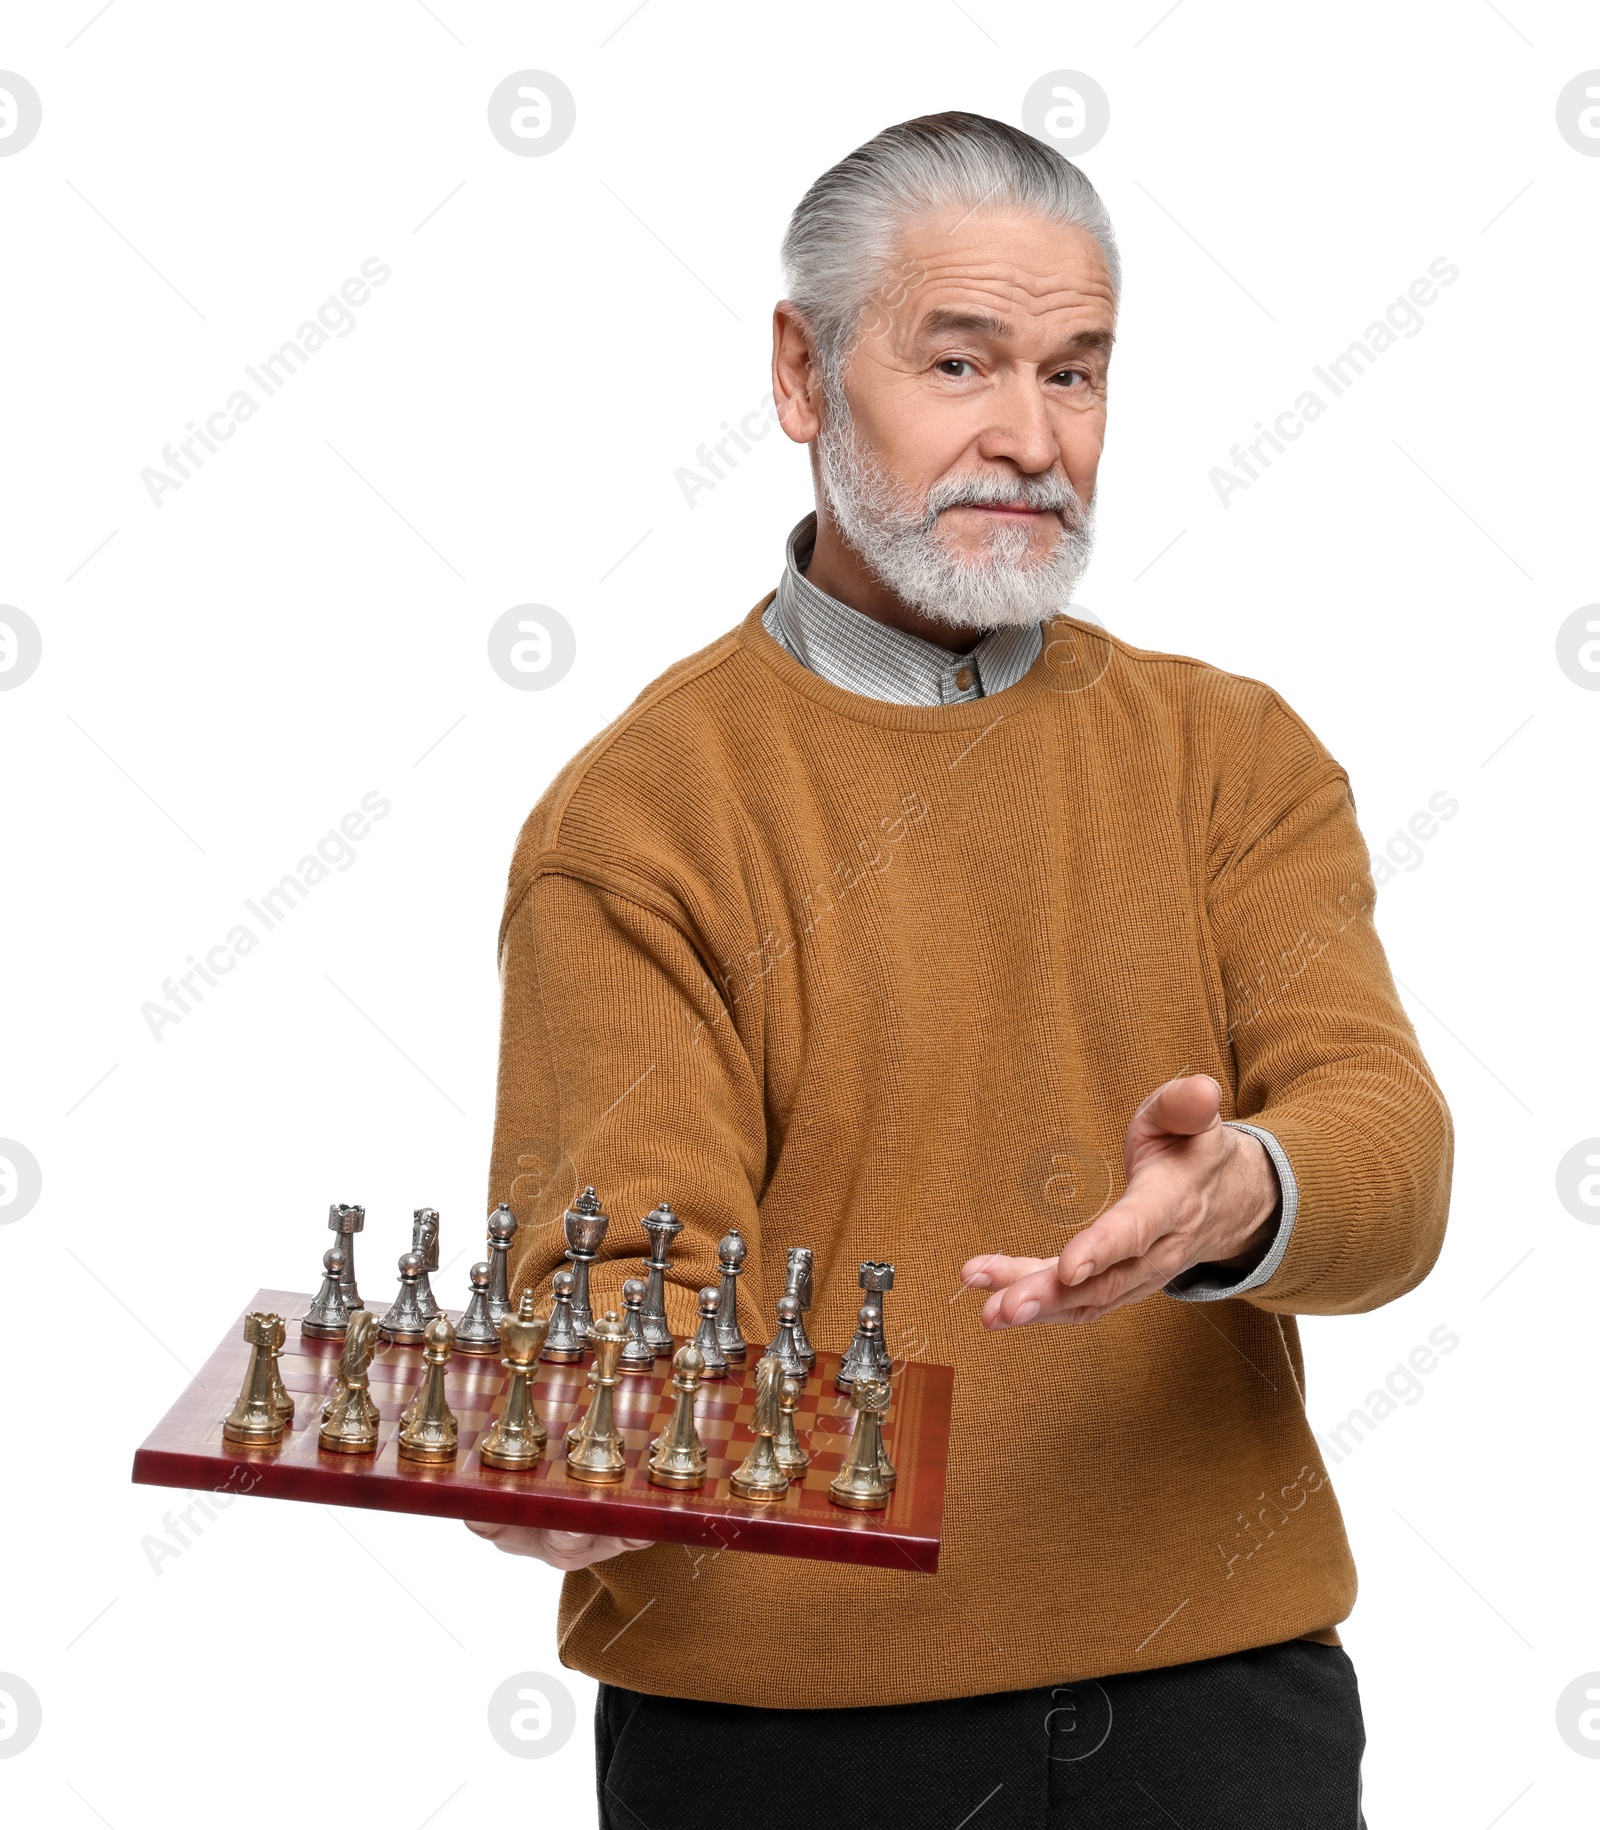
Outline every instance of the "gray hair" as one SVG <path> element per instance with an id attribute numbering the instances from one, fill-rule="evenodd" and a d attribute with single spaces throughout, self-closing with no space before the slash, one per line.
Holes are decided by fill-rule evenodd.
<path id="1" fill-rule="evenodd" d="M 1120 261 L 1109 216 L 1094 186 L 1078 167 L 1032 135 L 996 120 L 971 113 L 950 112 L 918 118 L 888 127 L 815 180 L 793 213 L 781 249 L 788 293 L 810 327 L 825 384 L 834 395 L 874 293 L 884 285 L 901 229 L 916 214 L 957 206 L 968 209 L 1020 207 L 1091 233 L 1105 255 L 1114 302 L 1122 290 Z"/>

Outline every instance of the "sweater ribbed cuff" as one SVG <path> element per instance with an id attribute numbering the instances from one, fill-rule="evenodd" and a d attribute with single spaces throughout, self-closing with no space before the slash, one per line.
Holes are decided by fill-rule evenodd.
<path id="1" fill-rule="evenodd" d="M 1216 1301 L 1239 1296 L 1266 1283 L 1281 1264 L 1289 1246 L 1299 1205 L 1298 1184 L 1286 1153 L 1273 1133 L 1243 1121 L 1223 1121 L 1231 1128 L 1251 1134 L 1262 1143 L 1273 1163 L 1280 1188 L 1280 1221 L 1270 1248 L 1255 1269 L 1242 1278 L 1229 1279 L 1231 1274 L 1216 1265 L 1199 1264 L 1191 1267 L 1164 1286 L 1165 1293 L 1181 1301 Z"/>

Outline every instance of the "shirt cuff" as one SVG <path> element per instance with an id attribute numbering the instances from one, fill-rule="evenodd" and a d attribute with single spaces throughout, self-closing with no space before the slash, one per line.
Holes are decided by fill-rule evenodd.
<path id="1" fill-rule="evenodd" d="M 1164 1285 L 1165 1294 L 1184 1301 L 1214 1301 L 1240 1296 L 1265 1284 L 1276 1272 L 1288 1249 L 1298 1209 L 1298 1186 L 1289 1160 L 1277 1138 L 1270 1131 L 1242 1121 L 1224 1121 L 1228 1126 L 1256 1137 L 1267 1151 L 1277 1175 L 1280 1193 L 1280 1217 L 1277 1233 L 1261 1262 L 1243 1278 L 1233 1278 L 1232 1272 L 1215 1265 L 1197 1264 Z"/>

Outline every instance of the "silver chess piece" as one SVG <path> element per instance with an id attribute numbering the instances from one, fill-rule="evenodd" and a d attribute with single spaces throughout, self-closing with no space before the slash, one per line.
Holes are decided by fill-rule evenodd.
<path id="1" fill-rule="evenodd" d="M 572 1311 L 572 1297 L 575 1279 L 570 1268 L 556 1271 L 552 1279 L 553 1307 L 540 1359 L 552 1363 L 576 1363 L 583 1358 L 584 1342 L 577 1332 Z"/>
<path id="2" fill-rule="evenodd" d="M 601 1209 L 593 1185 L 585 1187 L 574 1206 L 564 1212 L 564 1229 L 567 1242 L 566 1254 L 574 1273 L 573 1311 L 574 1325 L 581 1339 L 586 1338 L 593 1320 L 589 1281 L 590 1266 L 597 1257 L 609 1225 L 609 1218 Z"/>
<path id="3" fill-rule="evenodd" d="M 430 1274 L 439 1270 L 439 1215 L 436 1209 L 425 1207 L 414 1210 L 412 1250 L 420 1255 L 423 1261 L 417 1288 L 417 1302 L 425 1324 L 441 1314 L 440 1307 L 431 1289 Z"/>
<path id="4" fill-rule="evenodd" d="M 859 1308 L 857 1330 L 842 1359 L 835 1380 L 836 1389 L 848 1392 L 859 1378 L 878 1376 L 879 1370 L 878 1350 L 881 1339 L 881 1313 L 875 1301 L 869 1300 Z"/>
<path id="5" fill-rule="evenodd" d="M 345 1305 L 342 1292 L 342 1278 L 347 1257 L 341 1246 L 333 1245 L 323 1255 L 324 1278 L 301 1323 L 301 1334 L 308 1338 L 342 1341 L 346 1338 L 350 1312 Z"/>
<path id="6" fill-rule="evenodd" d="M 644 1337 L 642 1323 L 642 1307 L 646 1286 L 643 1280 L 632 1277 L 623 1283 L 621 1293 L 624 1306 L 624 1322 L 628 1337 L 619 1357 L 619 1372 L 627 1374 L 648 1373 L 653 1371 L 655 1354 Z"/>
<path id="7" fill-rule="evenodd" d="M 796 1319 L 793 1335 L 795 1350 L 808 1368 L 815 1364 L 816 1351 L 808 1339 L 804 1325 L 804 1313 L 812 1306 L 812 1269 L 813 1255 L 810 1248 L 792 1247 L 787 1249 L 786 1292 L 795 1297 L 800 1312 Z"/>
<path id="8" fill-rule="evenodd" d="M 693 1341 L 703 1360 L 701 1376 L 709 1381 L 726 1377 L 728 1370 L 728 1360 L 719 1343 L 717 1326 L 720 1306 L 720 1290 L 715 1286 L 706 1286 L 699 1291 L 698 1300 L 699 1323 Z"/>
<path id="9" fill-rule="evenodd" d="M 864 1301 L 877 1304 L 881 1325 L 878 1341 L 878 1370 L 886 1378 L 891 1374 L 893 1357 L 887 1345 L 887 1321 L 884 1295 L 894 1284 L 895 1267 L 892 1263 L 868 1261 L 861 1263 L 858 1281 L 865 1294 Z"/>
<path id="10" fill-rule="evenodd" d="M 420 1345 L 424 1341 L 428 1318 L 423 1315 L 418 1298 L 418 1287 L 423 1274 L 423 1256 L 415 1251 L 408 1251 L 400 1256 L 398 1263 L 400 1287 L 394 1303 L 379 1320 L 378 1331 L 381 1338 L 398 1345 Z"/>
<path id="11" fill-rule="evenodd" d="M 500 1352 L 499 1332 L 491 1317 L 489 1303 L 492 1272 L 489 1262 L 481 1261 L 472 1266 L 469 1275 L 471 1295 L 454 1337 L 454 1350 L 459 1353 L 478 1356 L 496 1355 Z"/>
<path id="12" fill-rule="evenodd" d="M 657 1357 L 671 1356 L 675 1344 L 665 1313 L 665 1273 L 669 1267 L 671 1243 L 684 1227 L 668 1204 L 663 1201 L 645 1217 L 642 1222 L 650 1239 L 650 1256 L 645 1262 L 647 1282 L 642 1315 L 644 1337 Z"/>
<path id="13" fill-rule="evenodd" d="M 734 1227 L 719 1241 L 718 1252 L 720 1272 L 720 1304 L 717 1321 L 717 1342 L 724 1356 L 730 1363 L 743 1364 L 747 1355 L 747 1344 L 739 1326 L 737 1304 L 737 1281 L 742 1272 L 748 1248 L 740 1231 Z"/>
<path id="14" fill-rule="evenodd" d="M 514 1307 L 509 1296 L 508 1262 L 511 1246 L 519 1225 L 508 1204 L 500 1203 L 488 1219 L 489 1263 L 492 1270 L 488 1299 L 490 1320 L 496 1329 Z"/>
<path id="15" fill-rule="evenodd" d="M 365 1209 L 358 1205 L 334 1204 L 329 1209 L 328 1228 L 335 1233 L 345 1255 L 345 1265 L 341 1280 L 341 1287 L 347 1312 L 365 1308 L 357 1287 L 354 1246 L 354 1236 L 364 1229 Z"/>
<path id="16" fill-rule="evenodd" d="M 787 1292 L 778 1299 L 776 1307 L 778 1330 L 767 1350 L 767 1354 L 777 1359 L 783 1376 L 804 1380 L 809 1370 L 806 1362 L 798 1352 L 794 1336 L 800 1312 L 797 1299 Z"/>

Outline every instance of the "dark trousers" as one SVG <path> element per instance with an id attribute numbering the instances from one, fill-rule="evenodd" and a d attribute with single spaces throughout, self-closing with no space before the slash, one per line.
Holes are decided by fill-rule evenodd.
<path id="1" fill-rule="evenodd" d="M 1151 1830 L 1364 1830 L 1359 1787 L 1364 1732 L 1354 1667 L 1343 1650 L 1301 1640 L 1186 1665 L 1072 1684 L 915 1704 L 849 1710 L 757 1708 L 656 1697 L 601 1683 L 596 1714 L 599 1820 L 602 1830 L 706 1830 L 707 1824 L 758 1824 L 768 1830 Z"/>

